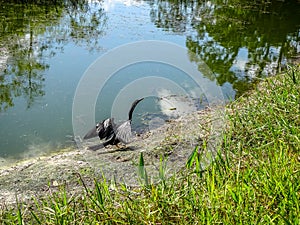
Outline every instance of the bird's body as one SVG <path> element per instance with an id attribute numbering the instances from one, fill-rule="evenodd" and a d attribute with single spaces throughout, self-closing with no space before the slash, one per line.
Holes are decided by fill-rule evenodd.
<path id="1" fill-rule="evenodd" d="M 108 145 L 116 145 L 121 142 L 125 144 L 128 144 L 132 139 L 131 123 L 132 119 L 133 112 L 137 104 L 145 98 L 141 98 L 141 99 L 136 100 L 133 102 L 131 107 L 129 111 L 128 120 L 118 125 L 115 124 L 113 118 L 109 118 L 102 121 L 96 124 L 97 125 L 84 136 L 84 139 L 89 139 L 93 137 L 99 136 L 100 140 L 106 139 L 105 140 L 107 141 L 103 143 L 104 147 Z"/>

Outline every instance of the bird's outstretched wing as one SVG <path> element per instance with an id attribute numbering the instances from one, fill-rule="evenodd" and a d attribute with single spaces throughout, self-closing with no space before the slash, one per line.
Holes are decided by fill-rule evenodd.
<path id="1" fill-rule="evenodd" d="M 83 138 L 84 140 L 93 138 L 98 136 L 97 128 L 95 125 L 91 130 L 87 132 L 87 133 Z"/>
<path id="2" fill-rule="evenodd" d="M 89 139 L 97 136 L 101 139 L 105 139 L 107 140 L 111 138 L 114 133 L 114 126 L 115 128 L 114 119 L 112 118 L 108 118 L 96 124 L 96 126 L 89 131 L 84 137 L 83 139 Z"/>
<path id="3" fill-rule="evenodd" d="M 117 128 L 115 132 L 116 136 L 116 140 L 117 139 L 122 142 L 126 144 L 131 142 L 133 137 L 131 129 L 131 125 L 130 121 L 125 121 L 124 123 L 120 124 Z"/>
<path id="4" fill-rule="evenodd" d="M 97 124 L 97 129 L 98 135 L 100 139 L 104 139 L 105 138 L 107 140 L 111 138 L 114 133 L 114 129 L 115 123 L 114 125 L 114 120 L 113 118 L 109 118 L 102 121 L 102 122 Z"/>

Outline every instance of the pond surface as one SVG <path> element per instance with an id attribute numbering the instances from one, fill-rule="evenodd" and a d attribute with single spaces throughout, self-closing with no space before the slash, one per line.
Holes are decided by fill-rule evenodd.
<path id="1" fill-rule="evenodd" d="M 72 122 L 72 105 L 77 85 L 87 69 L 95 60 L 119 46 L 137 41 L 150 40 L 167 41 L 186 48 L 195 54 L 190 57 L 191 63 L 204 62 L 212 72 L 205 78 L 220 86 L 226 99 L 233 99 L 252 87 L 261 78 L 272 75 L 286 66 L 300 51 L 300 1 L 275 1 L 271 3 L 260 4 L 245 0 L 224 2 L 215 0 L 209 1 L 125 1 L 119 0 L 111 1 L 73 2 L 47 1 L 40 5 L 27 2 L 27 4 L 16 4 L 0 0 L 0 33 L 0 158 L 13 158 L 28 157 L 56 150 L 63 147 L 74 146 Z M 133 80 L 152 75 L 164 77 L 193 88 L 192 81 L 189 80 L 184 72 L 159 63 L 148 62 L 120 69 L 105 85 L 97 102 L 95 120 L 100 120 L 110 116 L 112 104 L 119 91 Z M 173 109 L 170 105 L 167 114 L 160 101 L 149 98 L 135 111 L 142 122 L 158 114 L 165 120 Z M 204 107 L 205 103 L 200 94 L 194 98 L 196 109 Z M 175 96 L 175 101 L 184 102 L 184 96 Z M 161 97 L 171 98 L 171 93 L 161 93 Z"/>

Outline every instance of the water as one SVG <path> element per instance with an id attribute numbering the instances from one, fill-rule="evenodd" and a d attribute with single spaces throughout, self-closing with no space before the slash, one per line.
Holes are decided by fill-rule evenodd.
<path id="1" fill-rule="evenodd" d="M 67 2 L 65 6 L 49 4 L 39 5 L 19 5 L 1 1 L 0 15 L 1 21 L 0 52 L 0 158 L 12 157 L 17 158 L 50 152 L 65 147 L 74 145 L 72 123 L 72 104 L 76 88 L 81 78 L 87 69 L 98 57 L 102 56 L 114 48 L 134 41 L 151 40 L 168 41 L 187 48 L 196 54 L 190 58 L 191 63 L 199 63 L 199 59 L 203 60 L 213 73 L 207 78 L 220 86 L 226 99 L 233 99 L 252 87 L 260 78 L 272 75 L 286 65 L 292 57 L 300 52 L 300 3 L 296 1 L 278 2 L 261 5 L 255 4 L 250 1 L 240 1 L 239 6 L 229 0 L 225 6 L 217 1 L 171 3 L 174 1 L 111 1 L 107 1 L 73 5 Z M 97 101 L 96 119 L 100 120 L 109 116 L 112 103 L 119 90 L 133 80 L 150 74 L 171 79 L 179 83 L 187 82 L 191 87 L 193 82 L 188 80 L 186 74 L 169 66 L 147 63 L 126 67 L 116 73 L 106 84 Z M 150 98 L 136 110 L 141 122 L 159 113 L 164 119 L 171 111 L 163 112 L 160 101 Z M 178 100 L 184 102 L 184 96 L 174 96 Z M 168 93 L 162 93 L 169 98 Z M 196 108 L 204 107 L 198 104 Z"/>

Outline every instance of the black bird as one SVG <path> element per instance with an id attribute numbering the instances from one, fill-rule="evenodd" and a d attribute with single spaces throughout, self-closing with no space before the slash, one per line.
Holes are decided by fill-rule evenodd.
<path id="1" fill-rule="evenodd" d="M 96 126 L 92 129 L 85 135 L 83 139 L 89 139 L 94 137 L 99 136 L 100 140 L 104 139 L 108 140 L 102 144 L 103 146 L 104 147 L 108 145 L 116 145 L 121 142 L 125 144 L 129 143 L 130 142 L 132 137 L 131 124 L 133 112 L 138 103 L 144 99 L 145 98 L 140 98 L 142 99 L 138 99 L 133 102 L 128 115 L 128 120 L 118 125 L 117 126 L 114 122 L 114 118 L 109 118 L 102 121 L 96 124 Z"/>

